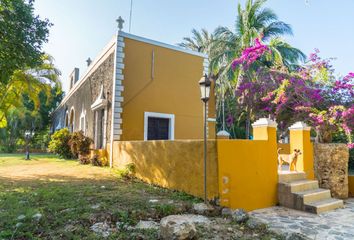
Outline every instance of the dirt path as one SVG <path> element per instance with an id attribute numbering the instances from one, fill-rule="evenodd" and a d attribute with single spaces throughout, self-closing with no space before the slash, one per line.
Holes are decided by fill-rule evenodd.
<path id="1" fill-rule="evenodd" d="M 0 178 L 6 178 L 16 180 L 43 179 L 47 179 L 60 181 L 62 179 L 73 179 L 71 180 L 80 179 L 108 179 L 113 178 L 112 171 L 108 168 L 94 167 L 90 166 L 80 165 L 77 161 L 54 159 L 56 158 L 41 158 L 40 160 L 35 156 L 30 161 L 23 160 L 19 157 L 15 158 L 16 157 L 10 158 L 6 157 L 1 159 L 0 155 L 1 162 L 0 167 Z"/>

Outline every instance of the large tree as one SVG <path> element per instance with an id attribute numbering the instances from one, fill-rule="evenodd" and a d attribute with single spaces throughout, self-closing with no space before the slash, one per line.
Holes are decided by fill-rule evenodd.
<path id="1" fill-rule="evenodd" d="M 41 56 L 43 55 L 42 48 L 43 44 L 48 41 L 49 28 L 51 24 L 48 19 L 42 19 L 34 14 L 33 0 L 0 0 L 0 83 L 5 84 L 8 82 L 16 70 L 20 70 L 26 68 L 33 68 L 41 64 L 42 60 Z"/>
<path id="2" fill-rule="evenodd" d="M 6 84 L 0 82 L 0 128 L 7 126 L 6 115 L 11 108 L 22 108 L 26 102 L 22 97 L 25 94 L 32 103 L 33 101 L 34 109 L 40 109 L 41 101 L 45 98 L 40 99 L 43 92 L 46 96 L 46 102 L 50 101 L 53 96 L 52 92 L 54 88 L 56 91 L 61 92 L 61 83 L 59 80 L 60 71 L 56 69 L 53 62 L 53 58 L 48 55 L 42 55 L 42 64 L 41 64 L 33 68 L 26 68 L 22 70 L 16 70 Z"/>

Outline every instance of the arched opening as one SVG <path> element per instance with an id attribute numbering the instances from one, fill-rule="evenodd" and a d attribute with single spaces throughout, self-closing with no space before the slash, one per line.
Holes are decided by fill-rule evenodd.
<path id="1" fill-rule="evenodd" d="M 69 124 L 69 116 L 68 111 L 66 111 L 65 116 L 65 120 L 64 127 L 68 128 Z"/>

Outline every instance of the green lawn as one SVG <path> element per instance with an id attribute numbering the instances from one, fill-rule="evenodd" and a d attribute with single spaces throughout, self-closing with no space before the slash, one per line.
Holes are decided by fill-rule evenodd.
<path id="1" fill-rule="evenodd" d="M 23 155 L 0 155 L 0 239 L 102 239 L 90 230 L 90 226 L 97 222 L 106 222 L 114 228 L 119 221 L 118 228 L 108 239 L 140 239 L 141 235 L 148 239 L 157 239 L 157 231 L 136 231 L 123 230 L 124 225 L 134 226 L 140 219 L 154 219 L 158 220 L 162 217 L 171 214 L 185 212 L 196 199 L 187 195 L 158 188 L 136 181 L 132 181 L 121 179 L 110 168 L 103 168 L 79 165 L 76 161 L 61 160 L 51 155 L 32 155 L 31 161 L 25 161 Z M 41 219 L 32 218 L 37 213 L 42 215 Z M 157 203 L 151 203 L 149 199 L 159 199 Z"/>
<path id="2" fill-rule="evenodd" d="M 159 222 L 162 217 L 173 214 L 190 213 L 193 203 L 201 201 L 189 195 L 152 186 L 136 180 L 130 180 L 119 177 L 117 173 L 109 168 L 94 167 L 90 165 L 81 165 L 76 161 L 59 159 L 52 155 L 33 155 L 30 161 L 24 160 L 24 155 L 0 154 L 0 240 L 7 239 L 81 239 L 102 239 L 102 236 L 97 235 L 89 228 L 96 223 L 104 222 L 108 224 L 112 232 L 108 239 L 158 239 L 158 230 L 140 230 L 133 228 L 139 220 L 152 220 Z M 222 239 L 283 239 L 277 235 L 263 228 L 251 229 L 242 224 L 237 224 L 230 220 L 219 216 L 210 217 L 214 223 L 209 226 L 202 227 L 198 232 L 198 239 L 213 239 L 218 236 Z M 241 238 L 234 236 L 236 232 L 244 234 Z"/>

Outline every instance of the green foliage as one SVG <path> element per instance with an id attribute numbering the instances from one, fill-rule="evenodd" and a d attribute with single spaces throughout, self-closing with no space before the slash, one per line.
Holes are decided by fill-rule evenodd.
<path id="1" fill-rule="evenodd" d="M 63 128 L 63 129 L 57 131 L 51 136 L 51 140 L 48 147 L 49 151 L 53 153 L 58 154 L 61 158 L 70 159 L 74 158 L 70 147 L 69 142 L 71 138 L 71 134 L 67 128 Z"/>
<path id="2" fill-rule="evenodd" d="M 130 163 L 128 164 L 122 169 L 117 170 L 117 173 L 120 178 L 129 179 L 130 179 L 134 178 L 135 172 L 136 167 L 134 163 Z"/>
<path id="3" fill-rule="evenodd" d="M 25 0 L 1 0 L 0 5 L 0 83 L 7 83 L 16 70 L 27 68 L 32 68 L 40 65 L 42 61 L 41 57 L 43 53 L 42 48 L 43 44 L 48 41 L 49 27 L 52 25 L 48 19 L 42 20 L 34 14 L 33 0 L 23 1 Z"/>
<path id="4" fill-rule="evenodd" d="M 100 157 L 99 155 L 95 154 L 95 156 L 94 154 L 90 160 L 91 164 L 94 166 L 101 166 L 99 167 L 108 166 L 109 164 L 109 162 L 107 158 L 105 157 Z"/>
<path id="5" fill-rule="evenodd" d="M 86 155 L 80 155 L 79 158 L 79 163 L 85 165 L 90 164 L 91 162 L 90 156 Z"/>
<path id="6" fill-rule="evenodd" d="M 90 150 L 90 146 L 93 142 L 93 140 L 88 137 L 85 136 L 82 131 L 78 131 L 71 134 L 69 142 L 69 145 L 73 156 L 76 158 L 80 155 L 86 155 L 88 154 Z"/>

